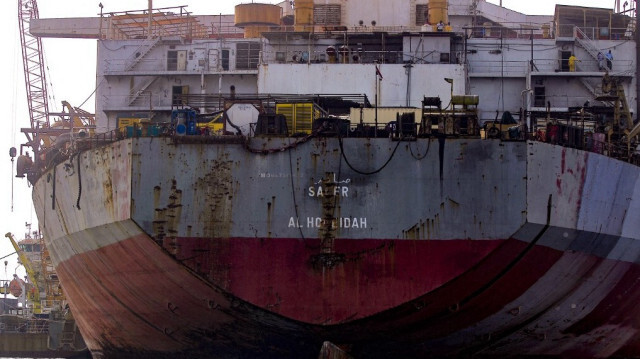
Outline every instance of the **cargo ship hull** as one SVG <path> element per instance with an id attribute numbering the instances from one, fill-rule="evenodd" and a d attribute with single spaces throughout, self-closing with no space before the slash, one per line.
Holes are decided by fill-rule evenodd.
<path id="1" fill-rule="evenodd" d="M 251 138 L 144 138 L 123 139 L 82 152 L 38 178 L 33 190 L 34 203 L 54 262 L 87 345 L 95 356 L 286 357 L 316 357 L 323 342 L 330 341 L 356 357 L 402 357 L 505 356 L 514 353 L 568 357 L 633 356 L 640 351 L 636 317 L 638 263 L 639 168 L 598 154 L 536 142 L 449 138 L 426 138 L 410 141 L 364 138 Z"/>

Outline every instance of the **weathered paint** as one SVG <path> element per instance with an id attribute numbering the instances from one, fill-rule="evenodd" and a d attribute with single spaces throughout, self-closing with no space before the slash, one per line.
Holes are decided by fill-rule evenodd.
<path id="1" fill-rule="evenodd" d="M 502 356 L 515 353 L 569 357 L 594 357 L 640 354 L 640 337 L 635 309 L 640 253 L 637 217 L 640 169 L 609 158 L 546 144 L 456 139 L 396 142 L 385 139 L 344 139 L 342 147 L 336 138 L 317 139 L 266 155 L 251 153 L 236 143 L 174 143 L 161 138 L 121 141 L 80 155 L 83 172 L 80 210 L 76 207 L 78 179 L 72 172 L 62 176 L 63 164 L 56 168 L 56 207 L 51 207 L 52 184 L 45 175 L 34 186 L 34 201 L 56 266 L 87 344 L 92 351 L 115 355 L 203 355 L 212 354 L 314 357 L 324 341 L 330 341 L 357 357 L 408 357 L 474 355 Z M 287 146 L 289 139 L 252 140 L 247 146 L 269 150 Z M 391 157 L 387 165 L 374 175 L 361 174 L 379 169 Z"/>
<path id="2" fill-rule="evenodd" d="M 184 233 L 190 225 L 192 237 L 241 238 L 264 238 L 270 235 L 277 238 L 321 238 L 319 233 L 332 218 L 356 218 L 358 226 L 339 224 L 333 234 L 337 238 L 401 239 L 404 232 L 426 220 L 438 219 L 427 238 L 423 231 L 422 239 L 495 239 L 508 237 L 524 222 L 522 212 L 526 211 L 526 178 L 522 175 L 526 170 L 526 144 L 517 142 L 503 147 L 499 142 L 474 139 L 455 141 L 446 140 L 440 154 L 435 144 L 428 144 L 426 140 L 399 143 L 383 139 L 344 139 L 344 155 L 354 168 L 342 161 L 338 139 L 318 139 L 287 150 L 265 155 L 245 151 L 240 144 L 213 145 L 189 144 L 174 146 L 166 139 L 139 139 L 134 142 L 132 197 L 133 219 L 148 233 L 153 233 L 154 212 L 171 205 L 174 191 L 181 192 L 181 212 L 175 223 L 177 233 Z M 254 148 L 279 148 L 287 145 L 287 139 L 255 140 L 249 145 Z M 421 160 L 415 159 L 412 153 L 425 148 L 431 148 Z M 391 156 L 391 160 L 378 175 L 368 175 L 357 173 L 374 171 L 385 164 Z M 442 221 L 449 222 L 449 217 L 458 221 L 456 226 L 437 226 Z M 269 204 L 273 199 L 281 205 L 269 215 Z M 150 198 L 160 198 L 156 205 Z M 334 199 L 335 187 L 339 189 Z"/>
<path id="3" fill-rule="evenodd" d="M 440 287 L 474 267 L 499 245 L 501 241 L 438 240 L 422 241 L 394 240 L 360 240 L 356 241 L 337 239 L 332 244 L 331 252 L 327 252 L 322 239 L 306 240 L 280 238 L 270 241 L 248 238 L 232 238 L 218 240 L 214 242 L 201 238 L 180 238 L 176 240 L 180 249 L 175 258 L 225 290 L 256 305 L 293 319 L 314 324 L 336 324 L 370 316 L 386 309 L 395 307 Z M 318 263 L 318 256 L 325 256 L 325 262 Z M 286 268 L 296 268 L 296 270 L 282 270 Z"/>

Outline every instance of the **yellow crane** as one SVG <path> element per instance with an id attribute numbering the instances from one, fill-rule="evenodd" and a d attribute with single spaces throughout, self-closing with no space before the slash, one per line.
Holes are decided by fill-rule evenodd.
<path id="1" fill-rule="evenodd" d="M 635 149 L 632 149 L 632 145 L 636 145 L 638 142 L 636 137 L 640 134 L 640 122 L 634 125 L 629 106 L 626 99 L 624 88 L 619 78 L 609 76 L 606 72 L 602 81 L 602 90 L 605 95 L 595 98 L 598 100 L 611 101 L 614 105 L 614 120 L 612 126 L 607 130 L 608 142 L 611 143 L 613 138 L 627 145 L 627 150 L 626 157 L 630 162 L 633 158 L 633 153 Z"/>
<path id="2" fill-rule="evenodd" d="M 33 303 L 33 312 L 36 314 L 40 314 L 42 311 L 40 296 L 40 289 L 38 285 L 39 277 L 39 271 L 35 270 L 33 263 L 31 261 L 25 254 L 16 241 L 12 233 L 8 232 L 5 235 L 11 242 L 19 257 L 19 261 L 24 267 L 33 288 L 32 290 L 26 290 L 27 300 Z"/>

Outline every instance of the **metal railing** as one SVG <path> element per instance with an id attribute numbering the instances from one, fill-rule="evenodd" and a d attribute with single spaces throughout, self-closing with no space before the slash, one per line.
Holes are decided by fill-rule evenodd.
<path id="1" fill-rule="evenodd" d="M 196 18 L 186 11 L 185 6 L 152 9 L 151 15 L 147 9 L 121 12 L 111 12 L 107 14 L 108 26 L 102 30 L 101 38 L 118 39 L 138 39 L 165 36 L 176 36 L 190 38 L 205 38 L 209 36 L 208 28 L 198 22 Z"/>
<path id="2" fill-rule="evenodd" d="M 469 60 L 469 74 L 493 74 L 497 76 L 502 74 L 507 75 L 515 75 L 526 76 L 529 66 L 530 60 L 509 61 L 491 60 Z M 568 72 L 569 70 L 565 60 L 555 57 L 551 58 L 534 58 L 533 62 L 535 66 L 533 72 L 551 73 L 554 72 Z M 576 72 L 603 72 L 605 70 L 600 70 L 598 64 L 597 60 L 588 57 L 580 59 L 576 64 Z M 609 72 L 614 75 L 622 75 L 634 72 L 634 63 L 630 60 L 614 60 L 612 70 Z"/>
<path id="3" fill-rule="evenodd" d="M 592 40 L 621 40 L 632 39 L 634 30 L 633 25 L 623 28 L 595 27 L 587 27 L 577 26 L 573 24 L 557 25 L 557 33 L 555 33 L 555 37 L 562 38 L 583 38 L 585 37 Z"/>
<path id="4" fill-rule="evenodd" d="M 123 72 L 133 72 L 155 74 L 161 73 L 166 74 L 171 72 L 176 73 L 184 73 L 199 74 L 204 71 L 206 73 L 225 73 L 253 71 L 257 71 L 257 65 L 260 61 L 260 56 L 258 52 L 255 56 L 245 57 L 241 60 L 231 59 L 225 67 L 222 60 L 218 58 L 214 60 L 210 59 L 208 56 L 196 59 L 196 61 L 203 60 L 205 65 L 191 66 L 186 66 L 184 70 L 180 70 L 174 69 L 170 70 L 164 57 L 147 57 L 136 62 L 136 67 L 127 69 L 128 59 L 111 58 L 104 61 L 103 68 L 105 75 L 119 74 Z"/>
<path id="5" fill-rule="evenodd" d="M 8 322 L 4 322 L 0 323 L 0 333 L 45 333 L 45 334 L 49 332 L 49 321 L 46 319 L 26 319 L 22 321 Z"/>

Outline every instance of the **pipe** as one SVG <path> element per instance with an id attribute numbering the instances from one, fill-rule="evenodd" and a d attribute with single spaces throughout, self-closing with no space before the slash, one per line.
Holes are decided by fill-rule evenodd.
<path id="1" fill-rule="evenodd" d="M 407 79 L 406 98 L 406 107 L 409 107 L 410 105 L 411 84 L 411 71 L 412 67 L 413 67 L 411 63 L 407 63 L 409 64 L 404 65 L 405 71 L 407 75 Z"/>
<path id="2" fill-rule="evenodd" d="M 152 10 L 153 4 L 152 6 L 153 0 L 148 0 L 148 39 L 152 39 Z"/>

